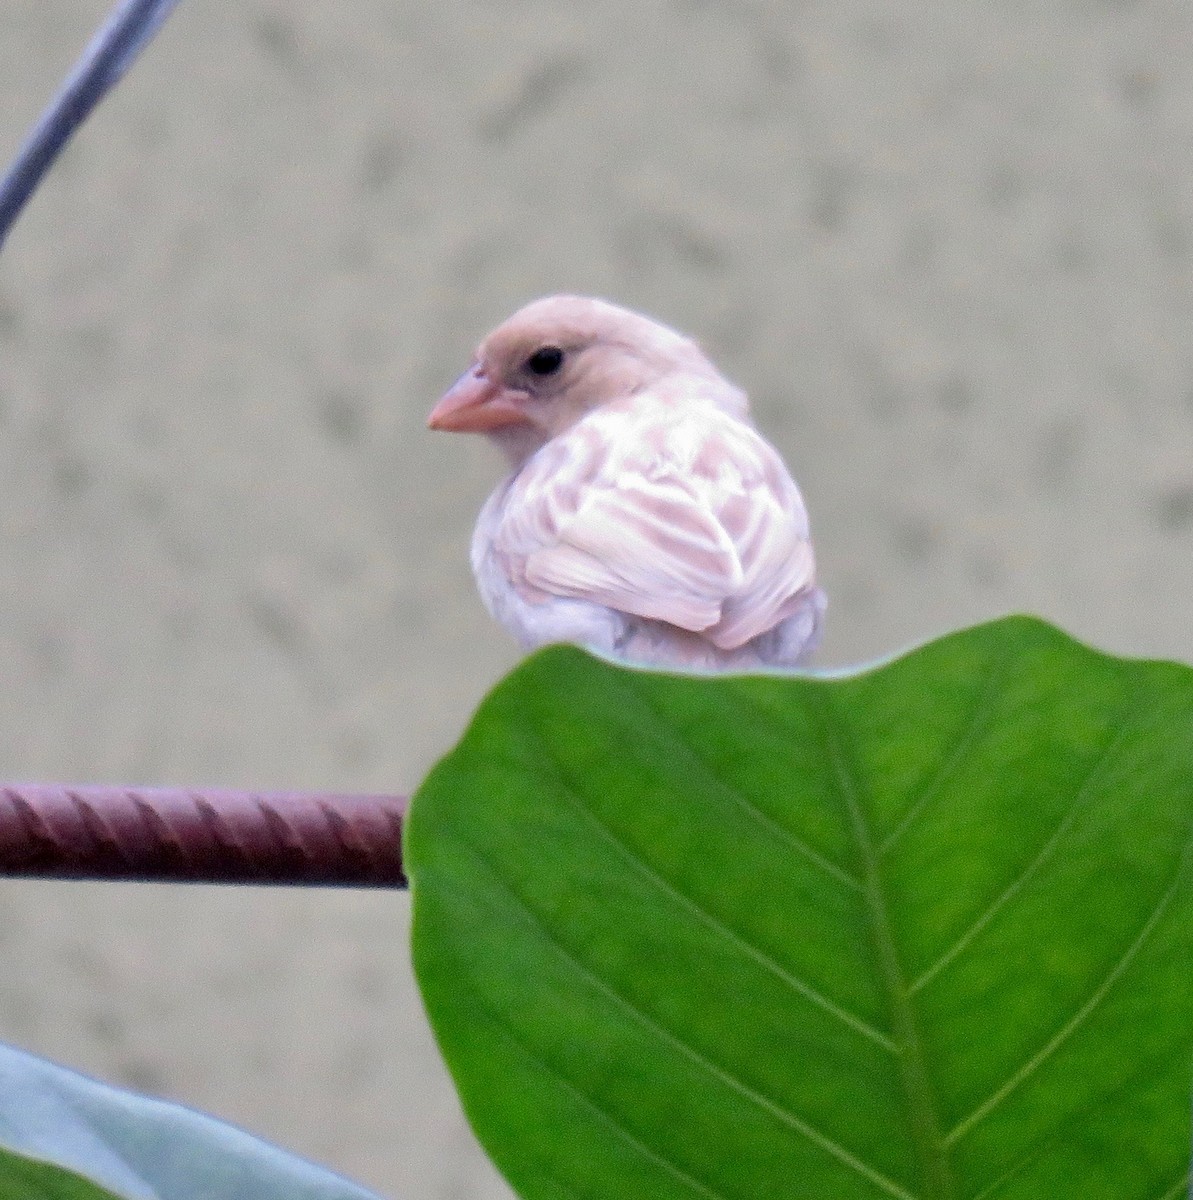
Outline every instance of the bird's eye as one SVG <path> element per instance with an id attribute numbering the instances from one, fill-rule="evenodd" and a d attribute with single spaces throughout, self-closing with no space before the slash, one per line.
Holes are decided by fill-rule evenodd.
<path id="1" fill-rule="evenodd" d="M 531 373 L 538 376 L 548 376 L 559 370 L 564 358 L 563 350 L 555 346 L 546 346 L 537 350 L 526 359 L 525 367 Z"/>

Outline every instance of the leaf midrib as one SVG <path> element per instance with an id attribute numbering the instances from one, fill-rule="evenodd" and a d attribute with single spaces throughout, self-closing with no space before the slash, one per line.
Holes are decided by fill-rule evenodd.
<path id="1" fill-rule="evenodd" d="M 865 899 L 881 983 L 886 996 L 904 1093 L 907 1101 L 910 1127 L 920 1164 L 926 1200 L 954 1200 L 956 1192 L 921 1041 L 912 1008 L 910 989 L 897 951 L 880 866 L 878 849 L 866 818 L 859 772 L 851 760 L 843 724 L 826 686 L 810 689 L 809 702 L 820 722 L 823 740 L 858 852 Z"/>

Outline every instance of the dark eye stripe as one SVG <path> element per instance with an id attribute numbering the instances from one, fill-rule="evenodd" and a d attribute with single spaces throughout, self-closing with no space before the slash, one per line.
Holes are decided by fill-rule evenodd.
<path id="1" fill-rule="evenodd" d="M 554 373 L 561 367 L 564 357 L 563 349 L 553 346 L 546 346 L 535 351 L 526 361 L 525 366 L 533 375 L 546 376 Z"/>

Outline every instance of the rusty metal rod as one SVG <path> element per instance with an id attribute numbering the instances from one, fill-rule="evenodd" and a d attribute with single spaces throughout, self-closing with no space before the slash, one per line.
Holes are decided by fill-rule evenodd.
<path id="1" fill-rule="evenodd" d="M 366 795 L 0 783 L 0 876 L 52 879 L 375 887 L 401 888 L 406 884 L 401 861 L 401 826 L 407 800 L 394 795 Z"/>

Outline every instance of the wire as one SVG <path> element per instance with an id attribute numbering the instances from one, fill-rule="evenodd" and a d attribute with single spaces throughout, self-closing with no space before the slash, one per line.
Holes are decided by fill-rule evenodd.
<path id="1" fill-rule="evenodd" d="M 16 219 L 70 138 L 99 102 L 116 85 L 167 18 L 179 0 L 124 0 L 100 27 L 60 89 L 27 138 L 7 172 L 0 179 L 0 247 L 4 242 Z"/>

